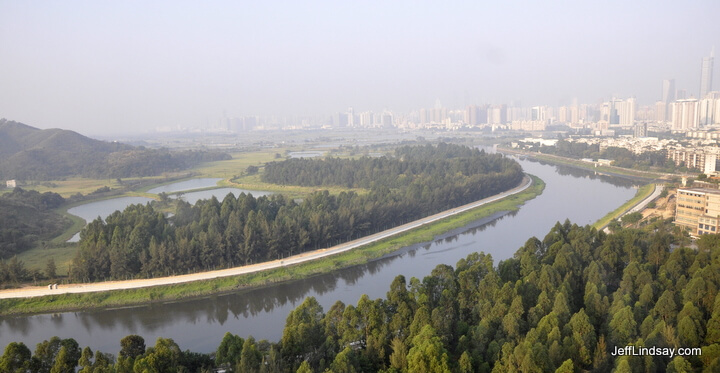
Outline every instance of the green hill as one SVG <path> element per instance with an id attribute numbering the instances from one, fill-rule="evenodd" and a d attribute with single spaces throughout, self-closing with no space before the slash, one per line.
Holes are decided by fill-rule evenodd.
<path id="1" fill-rule="evenodd" d="M 201 162 L 230 159 L 229 154 L 197 151 L 171 152 L 165 149 L 148 149 L 115 142 L 109 142 L 92 139 L 72 131 L 59 129 L 50 129 L 42 130 L 17 122 L 0 119 L 0 181 L 13 179 L 24 180 L 49 180 L 72 176 L 111 178 L 141 176 L 152 176 L 167 172 L 183 170 Z"/>
<path id="2" fill-rule="evenodd" d="M 73 175 L 92 175 L 102 172 L 100 168 L 111 153 L 133 149 L 132 146 L 116 143 L 111 143 L 92 139 L 72 131 L 57 129 L 42 130 L 17 122 L 0 119 L 0 179 L 15 179 L 28 180 L 56 178 Z"/>

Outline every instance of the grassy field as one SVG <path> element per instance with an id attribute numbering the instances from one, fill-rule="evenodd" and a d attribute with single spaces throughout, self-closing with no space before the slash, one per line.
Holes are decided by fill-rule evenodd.
<path id="1" fill-rule="evenodd" d="M 303 278 L 364 263 L 396 251 L 401 248 L 417 243 L 430 241 L 436 236 L 499 212 L 517 210 L 520 205 L 542 193 L 545 184 L 539 178 L 533 177 L 534 185 L 525 191 L 498 201 L 417 229 L 401 234 L 355 250 L 305 263 L 246 275 L 168 286 L 97 293 L 75 294 L 19 299 L 0 300 L 0 315 L 6 315 L 53 312 L 144 304 L 151 302 L 185 299 L 235 291 L 246 288 L 266 286 L 275 283 Z"/>
<path id="2" fill-rule="evenodd" d="M 243 174 L 249 165 L 260 166 L 268 162 L 284 159 L 284 155 L 287 149 L 283 148 L 271 148 L 248 152 L 232 153 L 232 160 L 205 163 L 194 168 L 191 171 L 197 174 L 201 177 L 214 177 L 226 179 L 230 179 Z M 276 154 L 280 154 L 280 158 L 276 158 Z"/>
<path id="3" fill-rule="evenodd" d="M 67 240 L 84 227 L 86 223 L 82 218 L 72 215 L 63 210 L 58 210 L 59 213 L 72 221 L 72 225 L 64 233 L 48 242 L 41 242 L 33 249 L 23 252 L 17 255 L 18 259 L 24 262 L 26 267 L 31 270 L 37 269 L 43 271 L 49 259 L 53 258 L 56 264 L 58 276 L 66 276 L 68 273 L 68 269 L 75 254 L 76 250 L 76 243 L 68 243 Z"/>
<path id="4" fill-rule="evenodd" d="M 617 218 L 630 208 L 644 199 L 651 195 L 654 189 L 654 184 L 646 184 L 638 189 L 635 196 L 627 202 L 605 216 L 592 225 L 598 229 L 605 227 L 608 224 L 613 220 Z"/>

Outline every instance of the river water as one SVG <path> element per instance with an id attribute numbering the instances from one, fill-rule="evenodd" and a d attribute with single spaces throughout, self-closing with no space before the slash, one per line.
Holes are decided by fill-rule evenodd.
<path id="1" fill-rule="evenodd" d="M 517 212 L 505 213 L 478 221 L 437 238 L 433 241 L 412 246 L 374 262 L 310 278 L 258 289 L 194 300 L 128 308 L 0 318 L 0 348 L 13 341 L 24 342 L 33 351 L 36 344 L 53 336 L 76 339 L 81 346 L 90 346 L 95 350 L 118 354 L 120 338 L 130 334 L 138 334 L 144 337 L 148 346 L 152 346 L 158 337 L 173 338 L 181 349 L 202 352 L 215 351 L 226 331 L 245 337 L 251 335 L 258 339 L 279 340 L 288 314 L 308 296 L 315 296 L 326 312 L 336 300 L 354 305 L 363 293 L 373 298 L 385 297 L 393 278 L 402 273 L 406 278 L 427 276 L 437 264 L 454 264 L 472 252 L 481 251 L 492 254 L 495 262 L 509 258 L 531 236 L 544 237 L 555 223 L 567 219 L 580 225 L 591 224 L 634 196 L 638 184 L 625 179 L 601 175 L 565 166 L 550 165 L 528 160 L 519 160 L 525 171 L 543 179 L 547 185 L 543 194 L 525 204 Z"/>

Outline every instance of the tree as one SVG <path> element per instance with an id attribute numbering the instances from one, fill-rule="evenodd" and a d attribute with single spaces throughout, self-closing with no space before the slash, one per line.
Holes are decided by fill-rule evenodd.
<path id="1" fill-rule="evenodd" d="M 226 332 L 220 344 L 216 350 L 215 361 L 218 366 L 235 366 L 240 361 L 245 341 L 240 337 L 229 332 Z"/>
<path id="2" fill-rule="evenodd" d="M 348 346 L 344 350 L 337 354 L 330 367 L 330 370 L 333 372 L 354 373 L 358 371 L 354 368 L 358 365 L 354 351 Z"/>
<path id="3" fill-rule="evenodd" d="M 469 373 L 473 372 L 472 360 L 468 351 L 464 351 L 460 357 L 458 361 L 458 365 L 460 373 Z"/>
<path id="4" fill-rule="evenodd" d="M 255 339 L 250 335 L 244 342 L 240 356 L 241 358 L 238 367 L 238 372 L 246 372 L 251 373 L 259 371 L 262 360 L 262 354 L 259 352 L 255 343 Z"/>
<path id="5" fill-rule="evenodd" d="M 29 371 L 32 363 L 30 350 L 23 343 L 11 342 L 6 347 L 4 353 L 0 359 L 0 371 L 11 373 L 23 373 Z"/>
<path id="6" fill-rule="evenodd" d="M 154 347 L 149 348 L 146 354 L 138 358 L 135 362 L 133 369 L 137 372 L 161 373 L 168 372 L 176 372 L 180 367 L 179 363 L 182 355 L 180 348 L 172 339 L 159 337 Z"/>
<path id="7" fill-rule="evenodd" d="M 609 325 L 612 339 L 616 346 L 624 346 L 630 344 L 632 340 L 636 337 L 636 333 L 637 324 L 630 306 L 626 306 L 616 313 L 614 315 Z"/>
<path id="8" fill-rule="evenodd" d="M 634 212 L 624 215 L 621 219 L 623 224 L 628 225 L 633 224 L 637 224 L 643 217 L 643 216 L 641 212 Z"/>
<path id="9" fill-rule="evenodd" d="M 54 279 L 57 275 L 56 272 L 57 268 L 54 259 L 52 257 L 47 260 L 45 271 L 46 276 L 50 279 Z"/>
<path id="10" fill-rule="evenodd" d="M 554 373 L 573 373 L 574 371 L 574 367 L 572 359 L 567 359 L 569 360 L 564 361 L 562 365 L 554 371 L 556 372 Z"/>
<path id="11" fill-rule="evenodd" d="M 407 359 L 409 372 L 428 373 L 439 373 L 450 372 L 449 365 L 449 359 L 440 339 L 430 325 L 425 325 L 419 334 L 413 338 L 413 346 L 409 351 Z"/>
<path id="12" fill-rule="evenodd" d="M 121 349 L 119 355 L 121 357 L 128 357 L 134 359 L 144 354 L 146 349 L 144 338 L 140 336 L 136 335 L 129 335 L 121 339 Z"/>
<path id="13" fill-rule="evenodd" d="M 584 309 L 580 309 L 580 311 L 574 314 L 571 319 L 569 325 L 571 332 L 571 349 L 574 362 L 582 366 L 588 367 L 592 364 L 593 350 L 596 340 L 595 328 L 590 323 L 589 317 L 585 314 Z"/>
<path id="14" fill-rule="evenodd" d="M 392 340 L 391 346 L 393 351 L 390 357 L 390 366 L 399 372 L 404 372 L 407 368 L 407 355 L 408 351 L 406 346 L 400 338 L 397 337 Z"/>
<path id="15" fill-rule="evenodd" d="M 681 356 L 677 356 L 667 365 L 667 373 L 690 373 L 694 371 L 694 370 L 690 362 L 689 362 Z"/>
<path id="16" fill-rule="evenodd" d="M 323 313 L 322 308 L 314 297 L 307 297 L 303 303 L 294 310 L 288 316 L 281 341 L 282 351 L 282 355 L 297 363 L 311 359 L 317 358 L 317 353 L 325 339 L 322 332 L 322 325 Z"/>
<path id="17" fill-rule="evenodd" d="M 314 373 L 314 372 L 310 365 L 307 361 L 303 361 L 300 365 L 298 369 L 297 368 L 296 373 Z"/>
<path id="18" fill-rule="evenodd" d="M 93 356 L 93 352 L 89 346 L 83 349 L 82 352 L 81 356 L 78 362 L 78 366 L 79 365 L 81 369 L 85 370 L 85 368 L 91 368 L 92 364 L 91 360 Z"/>

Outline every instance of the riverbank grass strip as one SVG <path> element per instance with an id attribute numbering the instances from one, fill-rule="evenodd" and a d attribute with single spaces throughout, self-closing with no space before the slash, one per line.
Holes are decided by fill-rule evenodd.
<path id="1" fill-rule="evenodd" d="M 377 242 L 363 247 L 335 255 L 299 264 L 242 275 L 178 284 L 135 289 L 88 293 L 66 294 L 39 297 L 7 299 L 0 300 L 0 315 L 11 315 L 59 312 L 97 308 L 106 308 L 139 305 L 155 302 L 163 302 L 195 298 L 266 286 L 276 283 L 305 278 L 343 268 L 364 264 L 405 247 L 418 243 L 432 241 L 436 236 L 467 225 L 482 218 L 506 211 L 515 211 L 524 203 L 542 193 L 545 185 L 541 179 L 531 175 L 534 184 L 522 192 L 488 204 Z"/>
<path id="2" fill-rule="evenodd" d="M 634 197 L 593 224 L 596 229 L 602 229 L 608 225 L 611 221 L 620 217 L 624 213 L 637 204 L 646 198 L 651 195 L 654 190 L 654 184 L 646 184 L 638 189 Z"/>

